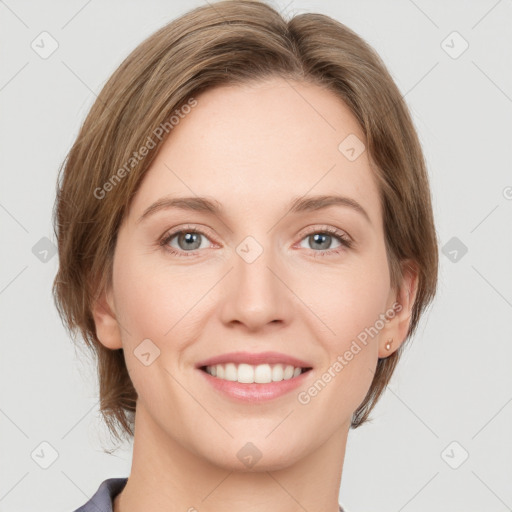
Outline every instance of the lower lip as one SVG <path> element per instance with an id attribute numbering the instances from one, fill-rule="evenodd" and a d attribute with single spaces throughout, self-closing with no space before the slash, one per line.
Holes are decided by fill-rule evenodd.
<path id="1" fill-rule="evenodd" d="M 246 384 L 235 381 L 226 380 L 211 376 L 209 373 L 199 369 L 200 372 L 213 387 L 229 397 L 246 402 L 254 403 L 271 400 L 290 392 L 300 386 L 312 371 L 311 369 L 293 378 L 276 382 L 264 383 L 250 383 Z"/>

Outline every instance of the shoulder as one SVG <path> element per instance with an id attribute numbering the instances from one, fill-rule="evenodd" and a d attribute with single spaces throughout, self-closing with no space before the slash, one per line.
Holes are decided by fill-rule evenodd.
<path id="1" fill-rule="evenodd" d="M 113 508 L 113 500 L 118 493 L 120 493 L 126 484 L 128 478 L 110 478 L 102 482 L 94 495 L 83 505 L 73 512 L 112 512 Z"/>

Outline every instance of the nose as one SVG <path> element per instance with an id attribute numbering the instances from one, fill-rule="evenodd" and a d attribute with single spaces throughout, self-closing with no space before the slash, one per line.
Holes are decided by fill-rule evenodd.
<path id="1" fill-rule="evenodd" d="M 226 278 L 221 312 L 222 320 L 226 325 L 233 324 L 243 325 L 248 331 L 255 331 L 263 329 L 269 324 L 285 324 L 290 321 L 292 309 L 291 301 L 293 296 L 286 284 L 287 279 L 286 272 L 280 264 L 270 249 L 264 249 L 254 261 L 241 250 L 233 254 L 233 268 Z"/>

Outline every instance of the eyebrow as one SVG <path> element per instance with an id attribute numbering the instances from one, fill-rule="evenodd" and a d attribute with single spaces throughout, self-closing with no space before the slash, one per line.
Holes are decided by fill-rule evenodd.
<path id="1" fill-rule="evenodd" d="M 218 201 L 204 197 L 164 197 L 157 200 L 147 208 L 137 221 L 139 223 L 159 211 L 175 208 L 187 211 L 194 211 L 203 212 L 215 215 L 222 215 L 223 210 L 222 206 Z M 347 207 L 361 214 L 371 225 L 371 220 L 366 210 L 355 200 L 348 197 L 336 195 L 315 195 L 317 196 L 299 197 L 293 198 L 289 207 L 289 212 L 293 214 L 305 212 L 318 211 L 333 206 L 338 206 Z"/>

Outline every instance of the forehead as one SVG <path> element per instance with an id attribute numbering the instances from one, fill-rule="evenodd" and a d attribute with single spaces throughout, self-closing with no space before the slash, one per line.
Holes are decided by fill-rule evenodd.
<path id="1" fill-rule="evenodd" d="M 181 196 L 206 196 L 214 198 L 224 206 L 228 214 L 231 207 L 235 213 L 242 210 L 283 205 L 292 197 L 335 193 L 350 197 L 363 204 L 374 224 L 378 226 L 380 217 L 379 195 L 368 154 L 365 150 L 355 160 L 347 158 L 345 140 L 361 144 L 355 149 L 360 150 L 366 142 L 364 134 L 356 119 L 344 102 L 333 93 L 318 86 L 276 78 L 263 82 L 239 86 L 223 86 L 210 89 L 195 97 L 197 105 L 175 125 L 147 173 L 131 207 L 134 215 L 140 215 L 147 206 L 164 195 Z"/>

